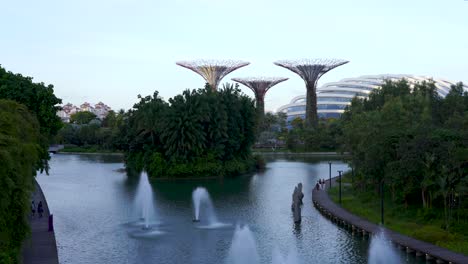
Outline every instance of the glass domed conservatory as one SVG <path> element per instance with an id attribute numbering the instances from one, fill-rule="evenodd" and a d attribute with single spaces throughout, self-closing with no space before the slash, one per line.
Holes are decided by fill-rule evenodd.
<path id="1" fill-rule="evenodd" d="M 354 78 L 347 78 L 337 82 L 326 83 L 317 89 L 317 106 L 319 118 L 339 118 L 347 106 L 351 104 L 351 100 L 356 96 L 362 98 L 367 97 L 372 90 L 377 89 L 387 80 L 396 81 L 404 78 L 410 83 L 415 83 L 425 81 L 434 81 L 439 95 L 443 97 L 447 95 L 451 88 L 455 83 L 450 81 L 423 76 L 405 75 L 400 74 L 396 75 L 386 74 L 380 75 L 367 75 Z M 280 107 L 277 111 L 286 113 L 288 123 L 298 117 L 305 119 L 306 95 L 301 95 L 293 98 L 289 104 Z M 468 86 L 464 85 L 464 89 L 468 91 Z"/>

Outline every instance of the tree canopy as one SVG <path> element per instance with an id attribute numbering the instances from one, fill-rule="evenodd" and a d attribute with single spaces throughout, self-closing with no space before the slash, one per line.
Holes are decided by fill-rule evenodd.
<path id="1" fill-rule="evenodd" d="M 80 124 L 88 124 L 93 120 L 97 118 L 97 117 L 94 113 L 87 111 L 82 111 L 74 113 L 70 117 L 70 123 L 82 125 Z"/>
<path id="2" fill-rule="evenodd" d="M 0 159 L 1 163 L 0 170 L 0 263 L 17 263 L 22 241 L 29 232 L 29 226 L 25 217 L 29 212 L 29 200 L 33 185 L 34 176 L 38 167 L 40 157 L 43 150 L 40 145 L 39 123 L 26 107 L 13 101 L 0 99 Z"/>
<path id="3" fill-rule="evenodd" d="M 251 147 L 255 139 L 255 122 L 256 118 L 253 100 L 241 93 L 239 88 L 226 84 L 222 90 L 214 91 L 208 87 L 196 90 L 187 90 L 165 102 L 159 97 L 156 91 L 153 96 L 143 97 L 139 96 L 140 100 L 128 113 L 126 130 L 128 161 L 130 166 L 146 169 L 152 177 L 192 177 L 221 176 L 246 171 L 250 165 L 246 165 L 251 161 Z"/>
<path id="4" fill-rule="evenodd" d="M 47 170 L 49 156 L 47 150 L 49 143 L 53 136 L 55 136 L 62 125 L 60 118 L 56 114 L 61 100 L 54 95 L 53 86 L 42 83 L 34 83 L 32 77 L 26 77 L 20 74 L 15 74 L 6 70 L 0 66 L 0 99 L 7 99 L 15 101 L 26 106 L 30 112 L 34 114 L 39 124 L 39 129 L 41 136 L 41 145 L 43 149 L 41 153 L 41 159 L 38 161 L 40 165 L 38 168 Z"/>
<path id="5" fill-rule="evenodd" d="M 445 98 L 439 97 L 434 82 L 424 82 L 411 86 L 406 80 L 396 82 L 387 82 L 378 90 L 373 91 L 367 99 L 354 99 L 342 117 L 343 149 L 350 152 L 352 156 L 352 164 L 356 170 L 355 184 L 357 188 L 378 190 L 379 184 L 383 182 L 390 191 L 394 201 L 410 205 L 418 205 L 425 209 L 436 208 L 443 208 L 446 229 L 449 227 L 455 213 L 468 217 L 466 212 L 468 193 L 468 93 L 464 92 L 461 84 L 454 86 Z"/>

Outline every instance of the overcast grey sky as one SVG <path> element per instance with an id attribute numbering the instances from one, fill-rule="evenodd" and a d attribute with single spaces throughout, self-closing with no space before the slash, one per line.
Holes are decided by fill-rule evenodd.
<path id="1" fill-rule="evenodd" d="M 204 80 L 198 75 L 175 64 L 177 60 L 196 59 L 235 59 L 248 60 L 251 64 L 228 75 L 223 82 L 232 78 L 258 75 L 287 77 L 291 79 L 272 88 L 266 96 L 266 110 L 275 110 L 295 96 L 305 93 L 304 83 L 296 74 L 272 64 L 274 60 L 285 59 L 327 57 L 347 59 L 349 63 L 334 70 L 322 77 L 320 84 L 345 78 L 369 74 L 396 73 L 425 75 L 468 83 L 468 1 L 460 0 L 321 0 L 165 0 L 79 0 L 75 1 L 55 0 L 0 0 L 0 64 L 8 70 L 33 77 L 37 81 L 54 84 L 57 96 L 68 102 L 79 104 L 86 100 L 92 103 L 103 101 L 115 109 L 131 107 L 137 100 L 137 94 L 148 95 L 157 90 L 166 100 L 187 88 L 198 88 L 204 86 Z M 253 96 L 251 91 L 243 87 L 244 93 Z"/>

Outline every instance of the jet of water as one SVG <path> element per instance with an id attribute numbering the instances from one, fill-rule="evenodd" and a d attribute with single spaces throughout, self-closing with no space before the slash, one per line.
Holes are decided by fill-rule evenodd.
<path id="1" fill-rule="evenodd" d="M 146 172 L 142 172 L 139 182 L 135 199 L 135 205 L 138 211 L 139 215 L 144 222 L 144 226 L 147 230 L 150 226 L 150 220 L 154 220 L 155 214 L 154 207 L 153 192 Z"/>
<path id="2" fill-rule="evenodd" d="M 246 263 L 253 264 L 259 264 L 260 262 L 259 256 L 257 250 L 255 241 L 253 235 L 248 226 L 242 226 L 244 227 L 237 226 L 235 230 L 230 250 L 228 254 L 227 264 L 242 264 Z"/>
<path id="3" fill-rule="evenodd" d="M 280 251 L 276 246 L 273 251 L 272 260 L 272 264 L 298 264 L 300 263 L 299 258 L 297 252 L 295 248 L 291 247 L 287 255 L 285 256 L 282 255 Z"/>
<path id="4" fill-rule="evenodd" d="M 369 264 L 394 264 L 402 263 L 402 260 L 397 253 L 395 248 L 393 247 L 391 243 L 386 237 L 382 229 L 378 233 L 373 235 L 369 249 L 368 260 Z"/>
<path id="5" fill-rule="evenodd" d="M 200 221 L 200 214 L 202 206 L 204 206 L 204 210 L 202 211 L 207 215 L 205 215 L 208 225 L 212 225 L 218 223 L 219 223 L 213 207 L 211 199 L 209 194 L 205 188 L 201 187 L 197 187 L 193 192 L 192 194 L 192 198 L 194 207 L 195 221 Z"/>

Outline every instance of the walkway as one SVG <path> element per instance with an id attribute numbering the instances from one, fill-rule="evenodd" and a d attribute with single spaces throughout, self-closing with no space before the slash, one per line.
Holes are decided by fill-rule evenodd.
<path id="1" fill-rule="evenodd" d="M 36 216 L 30 219 L 31 233 L 31 237 L 23 242 L 23 249 L 22 256 L 24 264 L 59 264 L 55 236 L 54 232 L 48 232 L 48 219 L 50 214 L 46 199 L 38 183 L 35 180 L 35 190 L 32 198 L 35 202 L 37 208 L 39 201 L 42 201 L 44 212 L 42 218 L 39 218 L 36 211 Z"/>
<path id="2" fill-rule="evenodd" d="M 366 232 L 374 234 L 377 233 L 381 230 L 383 230 L 386 236 L 393 242 L 407 251 L 408 253 L 413 252 L 418 256 L 425 256 L 427 260 L 435 260 L 440 263 L 448 262 L 455 263 L 468 263 L 468 256 L 451 251 L 432 244 L 409 237 L 379 226 L 355 215 L 342 208 L 333 202 L 329 197 L 326 191 L 313 189 L 312 194 L 312 199 L 314 204 L 321 213 L 339 223 L 349 227 L 354 231 L 362 232 L 364 235 Z M 332 185 L 336 187 L 336 178 L 332 178 Z M 329 185 L 328 179 L 326 183 L 327 189 Z"/>

